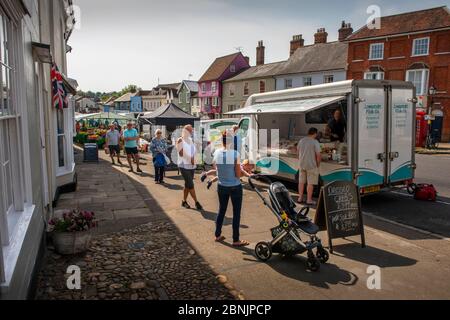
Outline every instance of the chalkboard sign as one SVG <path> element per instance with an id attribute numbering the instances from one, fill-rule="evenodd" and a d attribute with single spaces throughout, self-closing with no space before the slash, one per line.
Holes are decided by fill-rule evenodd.
<path id="1" fill-rule="evenodd" d="M 98 145 L 95 143 L 87 143 L 85 144 L 84 145 L 84 162 L 99 162 L 99 154 Z"/>
<path id="2" fill-rule="evenodd" d="M 337 181 L 325 186 L 321 192 L 315 220 L 316 224 L 323 230 L 324 226 L 328 233 L 330 252 L 333 252 L 332 239 L 343 238 L 360 235 L 362 240 L 362 246 L 365 247 L 364 229 L 361 208 L 361 201 L 359 189 L 353 182 Z"/>

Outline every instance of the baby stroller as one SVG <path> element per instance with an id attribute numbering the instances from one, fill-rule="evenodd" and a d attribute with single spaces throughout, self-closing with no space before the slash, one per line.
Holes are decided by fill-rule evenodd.
<path id="1" fill-rule="evenodd" d="M 285 186 L 280 182 L 272 183 L 266 176 L 257 175 L 249 178 L 249 183 L 251 187 L 258 195 L 264 203 L 276 216 L 280 224 L 271 230 L 273 239 L 271 242 L 261 242 L 256 245 L 255 249 L 255 253 L 258 259 L 264 262 L 268 261 L 272 257 L 273 253 L 277 253 L 287 256 L 293 256 L 307 252 L 307 256 L 306 267 L 311 271 L 316 272 L 320 269 L 321 263 L 326 263 L 329 259 L 329 253 L 323 247 L 321 241 L 317 236 L 319 229 L 307 216 L 309 212 L 309 208 L 305 207 L 298 211 L 296 209 L 296 205 L 292 199 L 289 192 Z M 270 204 L 258 188 L 254 184 L 254 179 L 259 179 L 269 183 L 269 193 Z M 308 237 L 309 241 L 303 242 L 301 238 L 302 235 Z M 313 253 L 314 249 L 316 249 L 316 254 Z"/>

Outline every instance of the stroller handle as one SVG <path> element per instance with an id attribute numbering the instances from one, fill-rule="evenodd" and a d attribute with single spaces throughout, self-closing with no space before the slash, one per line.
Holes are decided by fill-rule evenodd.
<path id="1" fill-rule="evenodd" d="M 258 174 L 259 175 L 253 175 L 248 178 L 249 184 L 252 189 L 256 191 L 257 189 L 257 188 L 254 183 L 254 180 L 259 179 L 269 184 L 269 185 L 273 182 L 266 176 L 262 175 Z"/>

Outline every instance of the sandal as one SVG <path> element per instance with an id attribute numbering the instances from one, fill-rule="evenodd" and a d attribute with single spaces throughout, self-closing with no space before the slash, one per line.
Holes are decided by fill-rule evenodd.
<path id="1" fill-rule="evenodd" d="M 247 241 L 242 241 L 241 239 L 241 241 L 233 243 L 233 247 L 246 247 L 250 245 L 251 244 Z"/>
<path id="2" fill-rule="evenodd" d="M 222 242 L 226 240 L 226 237 L 222 236 L 218 237 L 216 237 L 215 242 Z"/>

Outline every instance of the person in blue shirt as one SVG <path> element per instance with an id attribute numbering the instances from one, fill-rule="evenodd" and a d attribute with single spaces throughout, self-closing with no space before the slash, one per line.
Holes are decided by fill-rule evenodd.
<path id="1" fill-rule="evenodd" d="M 125 149 L 127 156 L 127 158 L 130 168 L 129 172 L 134 172 L 134 170 L 132 164 L 132 160 L 133 158 L 136 162 L 137 170 L 138 174 L 143 172 L 140 168 L 139 161 L 139 157 L 138 142 L 140 138 L 137 130 L 133 127 L 133 123 L 129 122 L 127 125 L 127 129 L 125 130 L 124 131 L 123 135 L 125 143 Z"/>
<path id="2" fill-rule="evenodd" d="M 153 156 L 153 161 L 155 169 L 155 180 L 156 184 L 164 184 L 164 174 L 166 165 L 166 157 L 164 156 L 167 152 L 168 149 L 166 140 L 162 137 L 162 132 L 159 128 L 155 133 L 155 137 L 152 140 L 150 146 L 150 150 Z"/>
<path id="3" fill-rule="evenodd" d="M 222 229 L 230 198 L 233 206 L 233 246 L 238 247 L 248 246 L 249 242 L 240 240 L 240 228 L 241 214 L 243 199 L 243 189 L 240 178 L 244 174 L 241 169 L 239 153 L 234 148 L 234 135 L 230 132 L 223 133 L 223 147 L 215 152 L 213 164 L 214 168 L 217 172 L 218 182 L 219 211 L 216 223 L 216 230 L 215 235 L 217 243 L 226 240 L 222 235 Z"/>

